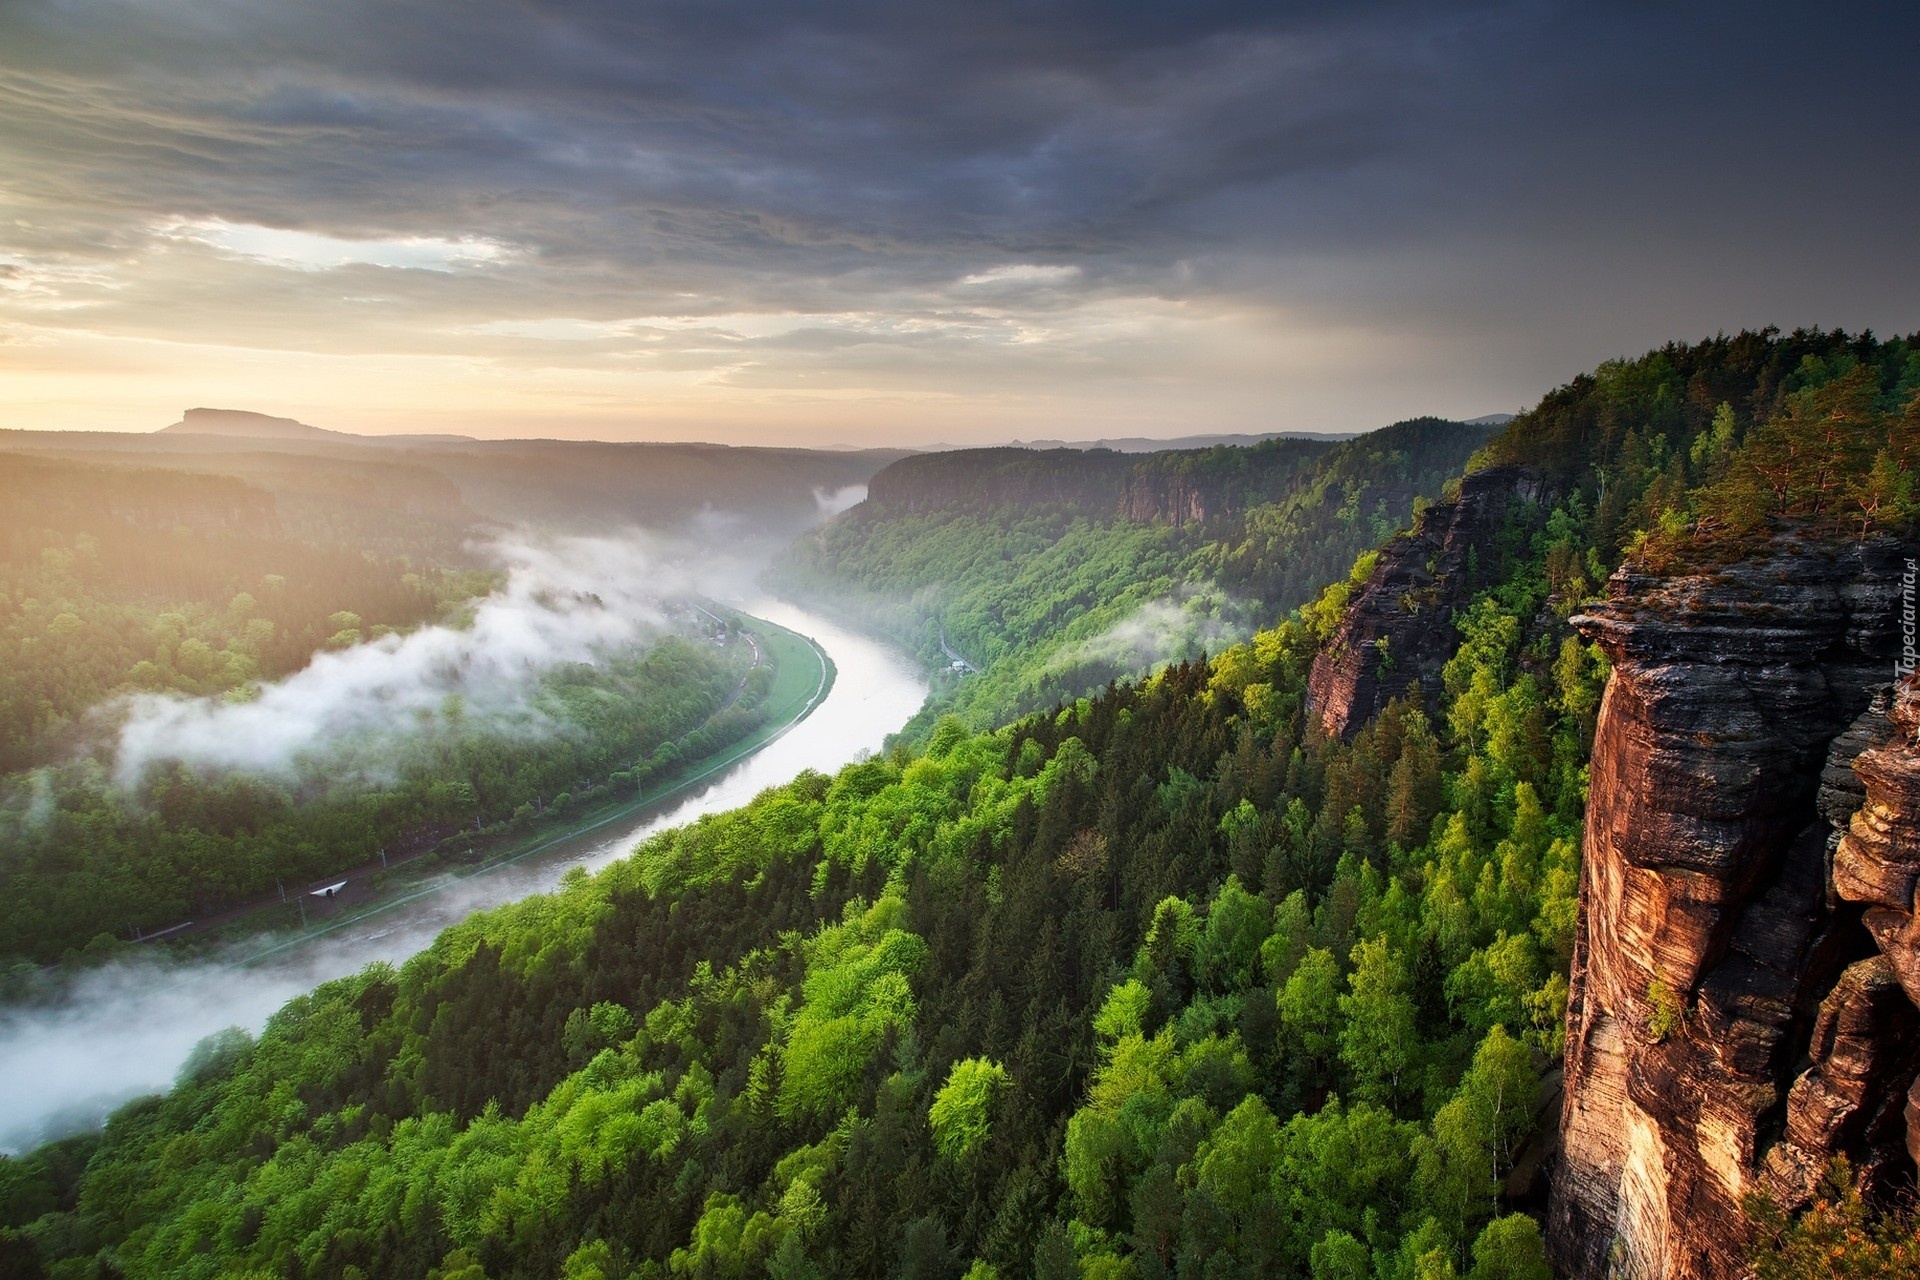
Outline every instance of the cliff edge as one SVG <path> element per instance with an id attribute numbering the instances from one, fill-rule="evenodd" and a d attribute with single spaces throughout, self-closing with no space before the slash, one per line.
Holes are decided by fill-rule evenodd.
<path id="1" fill-rule="evenodd" d="M 1554 1180 L 1547 1233 L 1556 1265 L 1571 1277 L 1731 1277 L 1744 1273 L 1750 1234 L 1742 1201 L 1758 1191 L 1791 1208 L 1804 1203 L 1830 1158 L 1847 1154 L 1872 1190 L 1912 1175 L 1907 1097 L 1920 1061 L 1920 939 L 1915 936 L 1913 888 L 1920 875 L 1920 715 L 1912 682 L 1893 692 L 1905 555 L 1889 538 L 1836 548 L 1780 533 L 1764 553 L 1717 572 L 1660 580 L 1624 569 L 1611 581 L 1609 600 L 1572 620 L 1614 663 L 1595 738 L 1583 858 L 1580 929 L 1571 979 L 1560 1161 Z"/>
<path id="2" fill-rule="evenodd" d="M 1344 736 L 1372 720 L 1394 698 L 1414 688 L 1430 701 L 1437 691 L 1440 669 L 1458 649 L 1461 638 L 1452 623 L 1454 614 L 1494 577 L 1494 560 L 1502 533 L 1510 527 L 1527 528 L 1543 511 L 1544 487 L 1537 473 L 1519 466 L 1495 466 L 1464 476 L 1457 497 L 1428 506 L 1409 529 L 1383 547 L 1369 577 L 1352 596 L 1336 631 L 1314 659 L 1308 680 L 1307 707 L 1310 720 L 1327 735 Z"/>

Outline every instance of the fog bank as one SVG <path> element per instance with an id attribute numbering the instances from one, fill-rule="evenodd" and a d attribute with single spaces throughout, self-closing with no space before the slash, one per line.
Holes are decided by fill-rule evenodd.
<path id="1" fill-rule="evenodd" d="M 338 741 L 408 737 L 455 717 L 483 721 L 491 731 L 525 736 L 550 727 L 531 699 L 542 673 L 558 664 L 583 662 L 650 636 L 666 621 L 660 600 L 686 586 L 686 577 L 659 539 L 634 529 L 615 537 L 503 538 L 489 549 L 508 574 L 504 586 L 475 605 L 469 626 L 434 625 L 315 655 L 305 669 L 262 687 L 251 701 L 146 693 L 126 701 L 114 751 L 114 778 L 123 787 L 136 786 L 154 764 L 164 760 L 289 778 Z"/>
<path id="2" fill-rule="evenodd" d="M 289 998 L 376 961 L 402 962 L 466 914 L 551 889 L 570 867 L 598 869 L 627 854 L 637 842 L 659 830 L 744 804 L 763 788 L 787 781 L 805 767 L 831 772 L 876 748 L 918 709 L 927 695 L 926 676 L 915 659 L 888 645 L 781 602 L 752 598 L 737 602 L 745 611 L 812 637 L 828 651 L 838 675 L 825 700 L 795 728 L 671 804 L 573 841 L 531 860 L 473 875 L 444 877 L 426 892 L 348 921 L 326 936 L 265 949 L 260 942 L 234 949 L 252 964 L 169 963 L 162 952 L 147 952 L 77 976 L 57 1004 L 0 1008 L 0 1152 L 25 1150 L 45 1140 L 97 1127 L 115 1106 L 133 1097 L 166 1089 L 198 1041 L 231 1025 L 256 1033 Z"/>
<path id="3" fill-rule="evenodd" d="M 1055 670 L 1081 664 L 1103 663 L 1121 672 L 1144 672 L 1169 662 L 1218 651 L 1245 638 L 1250 629 L 1246 620 L 1253 611 L 1245 604 L 1211 586 L 1179 592 L 1172 598 L 1150 601 L 1097 635 L 1063 648 L 1051 665 Z"/>

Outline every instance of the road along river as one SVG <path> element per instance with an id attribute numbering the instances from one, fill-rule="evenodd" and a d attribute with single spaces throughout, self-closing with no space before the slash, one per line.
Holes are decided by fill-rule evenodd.
<path id="1" fill-rule="evenodd" d="M 429 886 L 329 932 L 265 951 L 253 948 L 246 965 L 169 963 L 160 957 L 110 966 L 81 977 L 71 998 L 58 1007 L 0 1011 L 0 1151 L 19 1150 L 41 1139 L 97 1124 L 107 1110 L 127 1097 L 167 1088 L 195 1043 L 231 1024 L 257 1031 L 274 1009 L 320 982 L 352 973 L 374 961 L 400 962 L 428 945 L 440 930 L 468 914 L 551 889 L 574 866 L 595 870 L 625 855 L 652 833 L 743 804 L 768 786 L 785 783 L 806 767 L 829 773 L 875 749 L 917 711 L 928 693 L 927 679 L 911 656 L 786 602 L 760 597 L 726 603 L 813 639 L 833 661 L 838 673 L 825 699 L 787 732 L 680 797 L 577 838 L 556 842 L 532 858 Z"/>

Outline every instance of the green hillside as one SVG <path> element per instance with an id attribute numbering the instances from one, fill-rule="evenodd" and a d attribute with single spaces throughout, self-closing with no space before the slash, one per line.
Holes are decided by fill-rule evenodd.
<path id="1" fill-rule="evenodd" d="M 984 733 L 943 719 L 923 746 L 767 791 L 747 808 L 662 835 L 597 878 L 465 921 L 399 970 L 378 966 L 292 1002 L 257 1040 L 236 1032 L 206 1043 L 169 1094 L 128 1105 L 104 1133 L 0 1164 L 0 1247 L 20 1274 L 528 1277 L 1312 1277 L 1316 1280 L 1547 1280 L 1537 1219 L 1574 928 L 1585 761 L 1606 666 L 1564 623 L 1623 557 L 1724 556 L 1759 527 L 1786 522 L 1839 537 L 1912 532 L 1915 346 L 1838 334 L 1766 332 L 1666 348 L 1571 383 L 1510 424 L 1481 454 L 1525 483 L 1463 582 L 1452 653 L 1430 684 L 1343 739 L 1316 732 L 1305 714 L 1308 669 L 1375 559 L 1247 643 Z"/>
<path id="2" fill-rule="evenodd" d="M 618 538 L 649 525 L 632 556 L 664 557 L 671 538 L 708 537 L 700 523 L 745 504 L 754 512 L 725 526 L 736 539 L 784 537 L 818 516 L 821 488 L 857 483 L 892 456 L 711 446 L 480 442 L 401 450 L 345 436 L 316 443 L 183 435 L 91 436 L 5 431 L 0 454 L 0 878 L 0 968 L 24 972 L 86 947 L 97 956 L 136 936 L 268 900 L 287 887 L 376 859 L 438 848 L 463 858 L 470 838 L 517 838 L 590 800 L 632 799 L 651 776 L 751 739 L 791 697 L 768 681 L 816 681 L 812 652 L 748 672 L 747 645 L 716 650 L 690 614 L 587 662 L 561 663 L 492 717 L 452 696 L 436 707 L 357 721 L 288 763 L 260 743 L 258 770 L 171 762 L 126 776 L 116 736 L 135 708 L 188 698 L 205 708 L 255 701 L 326 654 L 365 653 L 433 624 L 466 628 L 478 603 L 509 580 L 485 546 L 495 540 L 538 543 L 568 524 Z M 566 511 L 569 521 L 512 528 Z"/>
<path id="3" fill-rule="evenodd" d="M 946 669 L 926 710 L 905 733 L 922 740 L 940 714 L 958 714 L 970 727 L 985 728 L 1171 661 L 1200 657 L 1250 635 L 1262 622 L 1305 602 L 1360 554 L 1405 524 L 1420 501 L 1432 499 L 1487 437 L 1490 429 L 1420 418 L 1343 442 L 1272 440 L 1257 445 L 1134 455 L 1100 451 L 971 450 L 906 458 L 874 476 L 869 500 L 800 539 L 776 569 L 787 590 L 824 599 Z M 951 666 L 956 656 L 980 670 L 962 675 Z"/>

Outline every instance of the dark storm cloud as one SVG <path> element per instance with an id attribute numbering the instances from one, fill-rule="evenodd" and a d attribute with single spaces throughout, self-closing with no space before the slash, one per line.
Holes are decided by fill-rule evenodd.
<path id="1" fill-rule="evenodd" d="M 333 350 L 408 350 L 560 364 L 621 358 L 718 371 L 732 383 L 778 381 L 782 359 L 927 373 L 944 342 L 1011 352 L 1020 332 L 1125 298 L 1264 311 L 1457 355 L 1490 343 L 1506 383 L 1537 389 L 1621 349 L 1748 323 L 1914 324 L 1916 165 L 1905 122 L 1906 65 L 1920 28 L 1906 7 L 1611 4 L 669 3 L 455 0 L 17 0 L 0 14 L 0 242 L 12 294 L 37 326 Z M 242 244 L 227 228 L 276 228 L 347 240 L 427 240 L 425 263 L 378 259 L 314 271 Z M 482 326 L 553 319 L 712 318 L 712 330 L 629 326 L 559 342 Z M 747 311 L 823 317 L 783 335 L 733 333 L 726 318 Z M 954 376 L 982 377 L 978 352 L 954 359 Z"/>
<path id="2" fill-rule="evenodd" d="M 1177 26 L 1165 6 L 1040 7 L 503 5 L 484 3 L 70 6 L 14 11 L 8 43 L 24 66 L 5 104 L 32 175 L 22 185 L 146 209 L 290 226 L 325 218 L 340 230 L 442 229 L 450 222 L 532 233 L 551 254 L 786 251 L 797 265 L 824 266 L 835 252 L 866 255 L 985 246 L 1016 252 L 1120 248 L 1140 209 L 1377 151 L 1392 133 L 1396 52 L 1367 35 L 1273 22 L 1257 10 L 1199 7 Z"/>

